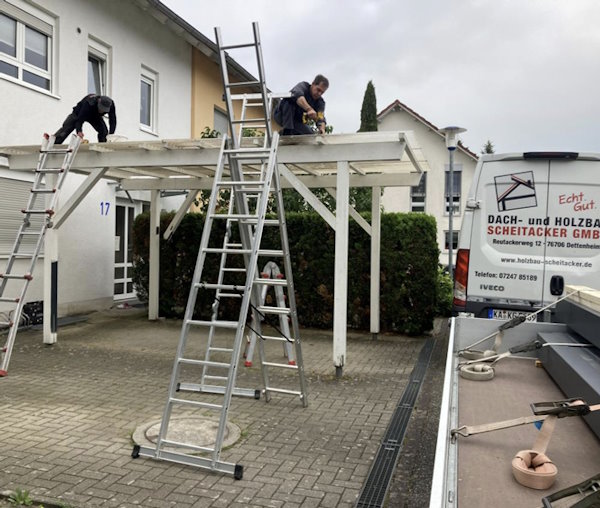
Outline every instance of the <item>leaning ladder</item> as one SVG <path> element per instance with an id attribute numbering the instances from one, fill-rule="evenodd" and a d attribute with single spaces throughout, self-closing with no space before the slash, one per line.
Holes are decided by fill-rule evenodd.
<path id="1" fill-rule="evenodd" d="M 54 145 L 55 140 L 54 136 L 45 135 L 41 147 L 37 166 L 27 205 L 22 211 L 23 220 L 20 226 L 4 273 L 0 273 L 0 303 L 9 304 L 15 307 L 10 312 L 8 321 L 0 322 L 1 326 L 8 327 L 7 341 L 1 350 L 0 377 L 6 376 L 11 355 L 22 314 L 27 290 L 33 278 L 33 274 L 39 254 L 42 248 L 46 230 L 52 227 L 52 219 L 57 203 L 59 192 L 71 166 L 82 139 L 75 135 L 72 136 L 68 146 Z M 22 271 L 17 271 L 16 260 L 24 260 L 28 267 Z M 48 156 L 62 156 L 62 163 L 53 164 L 57 158 Z M 56 167 L 46 167 L 50 164 Z"/>
<path id="2" fill-rule="evenodd" d="M 155 447 L 135 445 L 132 454 L 134 458 L 145 456 L 231 474 L 237 479 L 242 479 L 244 466 L 223 461 L 220 457 L 226 430 L 228 410 L 235 390 L 236 373 L 240 358 L 246 323 L 250 311 L 260 339 L 259 346 L 265 400 L 269 401 L 272 393 L 295 395 L 306 407 L 307 395 L 293 285 L 291 262 L 277 161 L 278 135 L 271 132 L 272 100 L 265 83 L 258 25 L 253 23 L 254 43 L 224 47 L 219 28 L 215 29 L 220 58 L 231 137 L 223 137 L 197 260 L 169 386 L 169 391 Z M 206 446 L 169 439 L 169 426 L 175 409 L 186 415 L 215 411 L 220 414 L 214 446 Z M 261 285 L 267 282 L 256 273 L 258 260 L 265 257 L 283 259 L 285 279 L 278 279 L 278 284 L 287 289 L 288 307 L 262 305 L 260 301 Z M 230 83 L 227 68 L 227 50 L 252 47 L 256 50 L 259 80 L 241 83 Z M 292 323 L 292 336 L 266 336 L 261 332 L 260 313 L 289 316 Z M 213 389 L 210 398 L 205 395 L 206 387 L 180 382 L 181 377 L 192 375 L 193 369 L 207 369 L 221 370 L 223 376 L 211 376 L 211 381 L 220 380 L 224 382 L 220 390 Z M 265 342 L 288 342 L 294 345 L 297 365 L 267 361 Z M 270 381 L 269 368 L 293 369 L 298 375 L 299 388 L 274 386 Z M 194 319 L 198 296 L 212 295 L 212 312 L 207 319 Z M 279 248 L 263 248 L 262 243 L 264 226 L 277 226 L 279 230 Z M 244 130 L 249 128 L 263 131 L 262 143 L 248 147 L 242 145 Z M 219 233 L 219 222 L 236 225 L 239 238 L 233 239 L 226 231 L 225 240 L 216 238 Z M 192 344 L 199 336 L 206 339 L 204 358 L 193 358 Z M 225 254 L 229 258 L 237 257 L 244 268 L 242 272 L 230 272 L 225 269 Z M 236 302 L 237 321 L 223 318 L 224 300 L 229 304 Z M 259 88 L 259 93 L 231 94 L 234 87 Z M 237 100 L 242 100 L 242 118 L 236 119 L 232 103 Z M 274 204 L 278 219 L 266 219 L 268 207 Z M 219 266 L 217 277 L 211 272 L 209 259 Z M 260 115 L 247 115 L 251 108 L 258 110 Z M 222 341 L 218 346 L 213 343 L 217 340 Z M 222 396 L 217 401 L 214 394 Z"/>

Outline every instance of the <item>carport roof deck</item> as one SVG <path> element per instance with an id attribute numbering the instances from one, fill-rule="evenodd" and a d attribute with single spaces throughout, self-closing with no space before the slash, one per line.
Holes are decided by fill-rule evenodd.
<path id="1" fill-rule="evenodd" d="M 410 133 L 391 131 L 381 132 L 303 136 L 293 136 L 280 138 L 278 149 L 278 163 L 283 164 L 309 187 L 334 186 L 339 161 L 349 161 L 352 186 L 379 186 L 416 185 L 422 171 L 428 167 L 425 157 Z M 87 143 L 81 145 L 71 171 L 86 174 L 97 168 L 108 168 L 102 177 L 120 181 L 125 190 L 156 189 L 195 189 L 210 188 L 218 159 L 221 139 L 202 138 L 198 139 L 177 139 L 134 141 L 118 141 L 110 143 Z M 0 157 L 5 156 L 9 170 L 20 171 L 33 171 L 37 164 L 40 145 L 0 147 Z M 242 147 L 260 147 L 264 141 L 260 138 L 244 138 Z"/>

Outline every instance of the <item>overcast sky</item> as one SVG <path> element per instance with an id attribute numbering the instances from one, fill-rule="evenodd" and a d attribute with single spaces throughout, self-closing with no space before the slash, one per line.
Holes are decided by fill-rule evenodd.
<path id="1" fill-rule="evenodd" d="M 299 81 L 311 81 L 315 74 L 322 73 L 330 79 L 330 87 L 325 95 L 327 119 L 337 133 L 355 132 L 360 126 L 360 109 L 368 81 L 372 80 L 375 87 L 378 112 L 397 99 L 438 127 L 457 125 L 467 129 L 460 139 L 477 154 L 488 139 L 495 145 L 496 153 L 541 150 L 600 151 L 600 0 L 318 0 L 287 1 L 251 0 L 219 0 L 212 2 L 193 0 L 162 0 L 165 4 L 214 42 L 214 27 L 220 27 L 225 44 L 252 41 L 252 21 L 259 23 L 267 85 L 273 92 L 287 91 Z M 232 56 L 256 76 L 253 59 L 247 54 L 233 52 Z"/>

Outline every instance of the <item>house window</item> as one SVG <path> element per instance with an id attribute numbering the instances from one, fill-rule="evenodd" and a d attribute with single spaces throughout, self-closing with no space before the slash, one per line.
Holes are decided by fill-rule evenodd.
<path id="1" fill-rule="evenodd" d="M 140 125 L 141 129 L 149 132 L 156 133 L 157 128 L 156 123 L 157 99 L 157 74 L 147 68 L 143 68 L 140 80 Z"/>
<path id="2" fill-rule="evenodd" d="M 460 214 L 461 189 L 462 175 L 462 164 L 453 164 L 453 181 L 451 186 L 450 183 L 450 177 L 449 168 L 446 164 L 445 179 L 445 215 L 449 214 L 451 200 L 453 204 L 453 215 Z M 452 186 L 452 197 L 451 199 L 449 190 Z"/>
<path id="3" fill-rule="evenodd" d="M 37 89 L 51 91 L 52 81 L 52 41 L 54 28 L 52 23 L 52 19 L 36 10 L 28 4 L 24 4 L 22 9 L 3 0 L 0 3 L 3 11 L 0 15 L 0 77 L 7 78 Z"/>
<path id="4" fill-rule="evenodd" d="M 411 212 L 425 212 L 426 185 L 426 181 L 427 173 L 422 173 L 420 181 L 418 185 L 411 187 Z"/>
<path id="5" fill-rule="evenodd" d="M 455 252 L 459 244 L 458 243 L 459 231 L 453 230 L 452 235 L 452 247 Z M 449 231 L 445 231 L 444 248 L 447 252 L 449 249 Z"/>
<path id="6" fill-rule="evenodd" d="M 99 95 L 104 95 L 105 91 L 104 75 L 105 69 L 105 62 L 91 54 L 88 54 L 88 93 L 93 93 Z"/>
<path id="7" fill-rule="evenodd" d="M 88 93 L 93 93 L 99 95 L 109 95 L 108 77 L 109 63 L 110 48 L 95 38 L 90 37 L 88 41 Z"/>
<path id="8" fill-rule="evenodd" d="M 214 130 L 218 131 L 222 135 L 228 133 L 228 118 L 226 114 L 222 111 L 214 107 Z"/>

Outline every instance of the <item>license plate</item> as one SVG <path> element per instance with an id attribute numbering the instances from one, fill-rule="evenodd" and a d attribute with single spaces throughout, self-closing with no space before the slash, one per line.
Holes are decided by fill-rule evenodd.
<path id="1" fill-rule="evenodd" d="M 501 309 L 490 309 L 488 313 L 488 318 L 493 319 L 511 320 L 511 319 L 522 316 L 527 316 L 527 322 L 534 322 L 538 319 L 536 314 L 530 315 L 526 312 L 509 310 Z"/>

